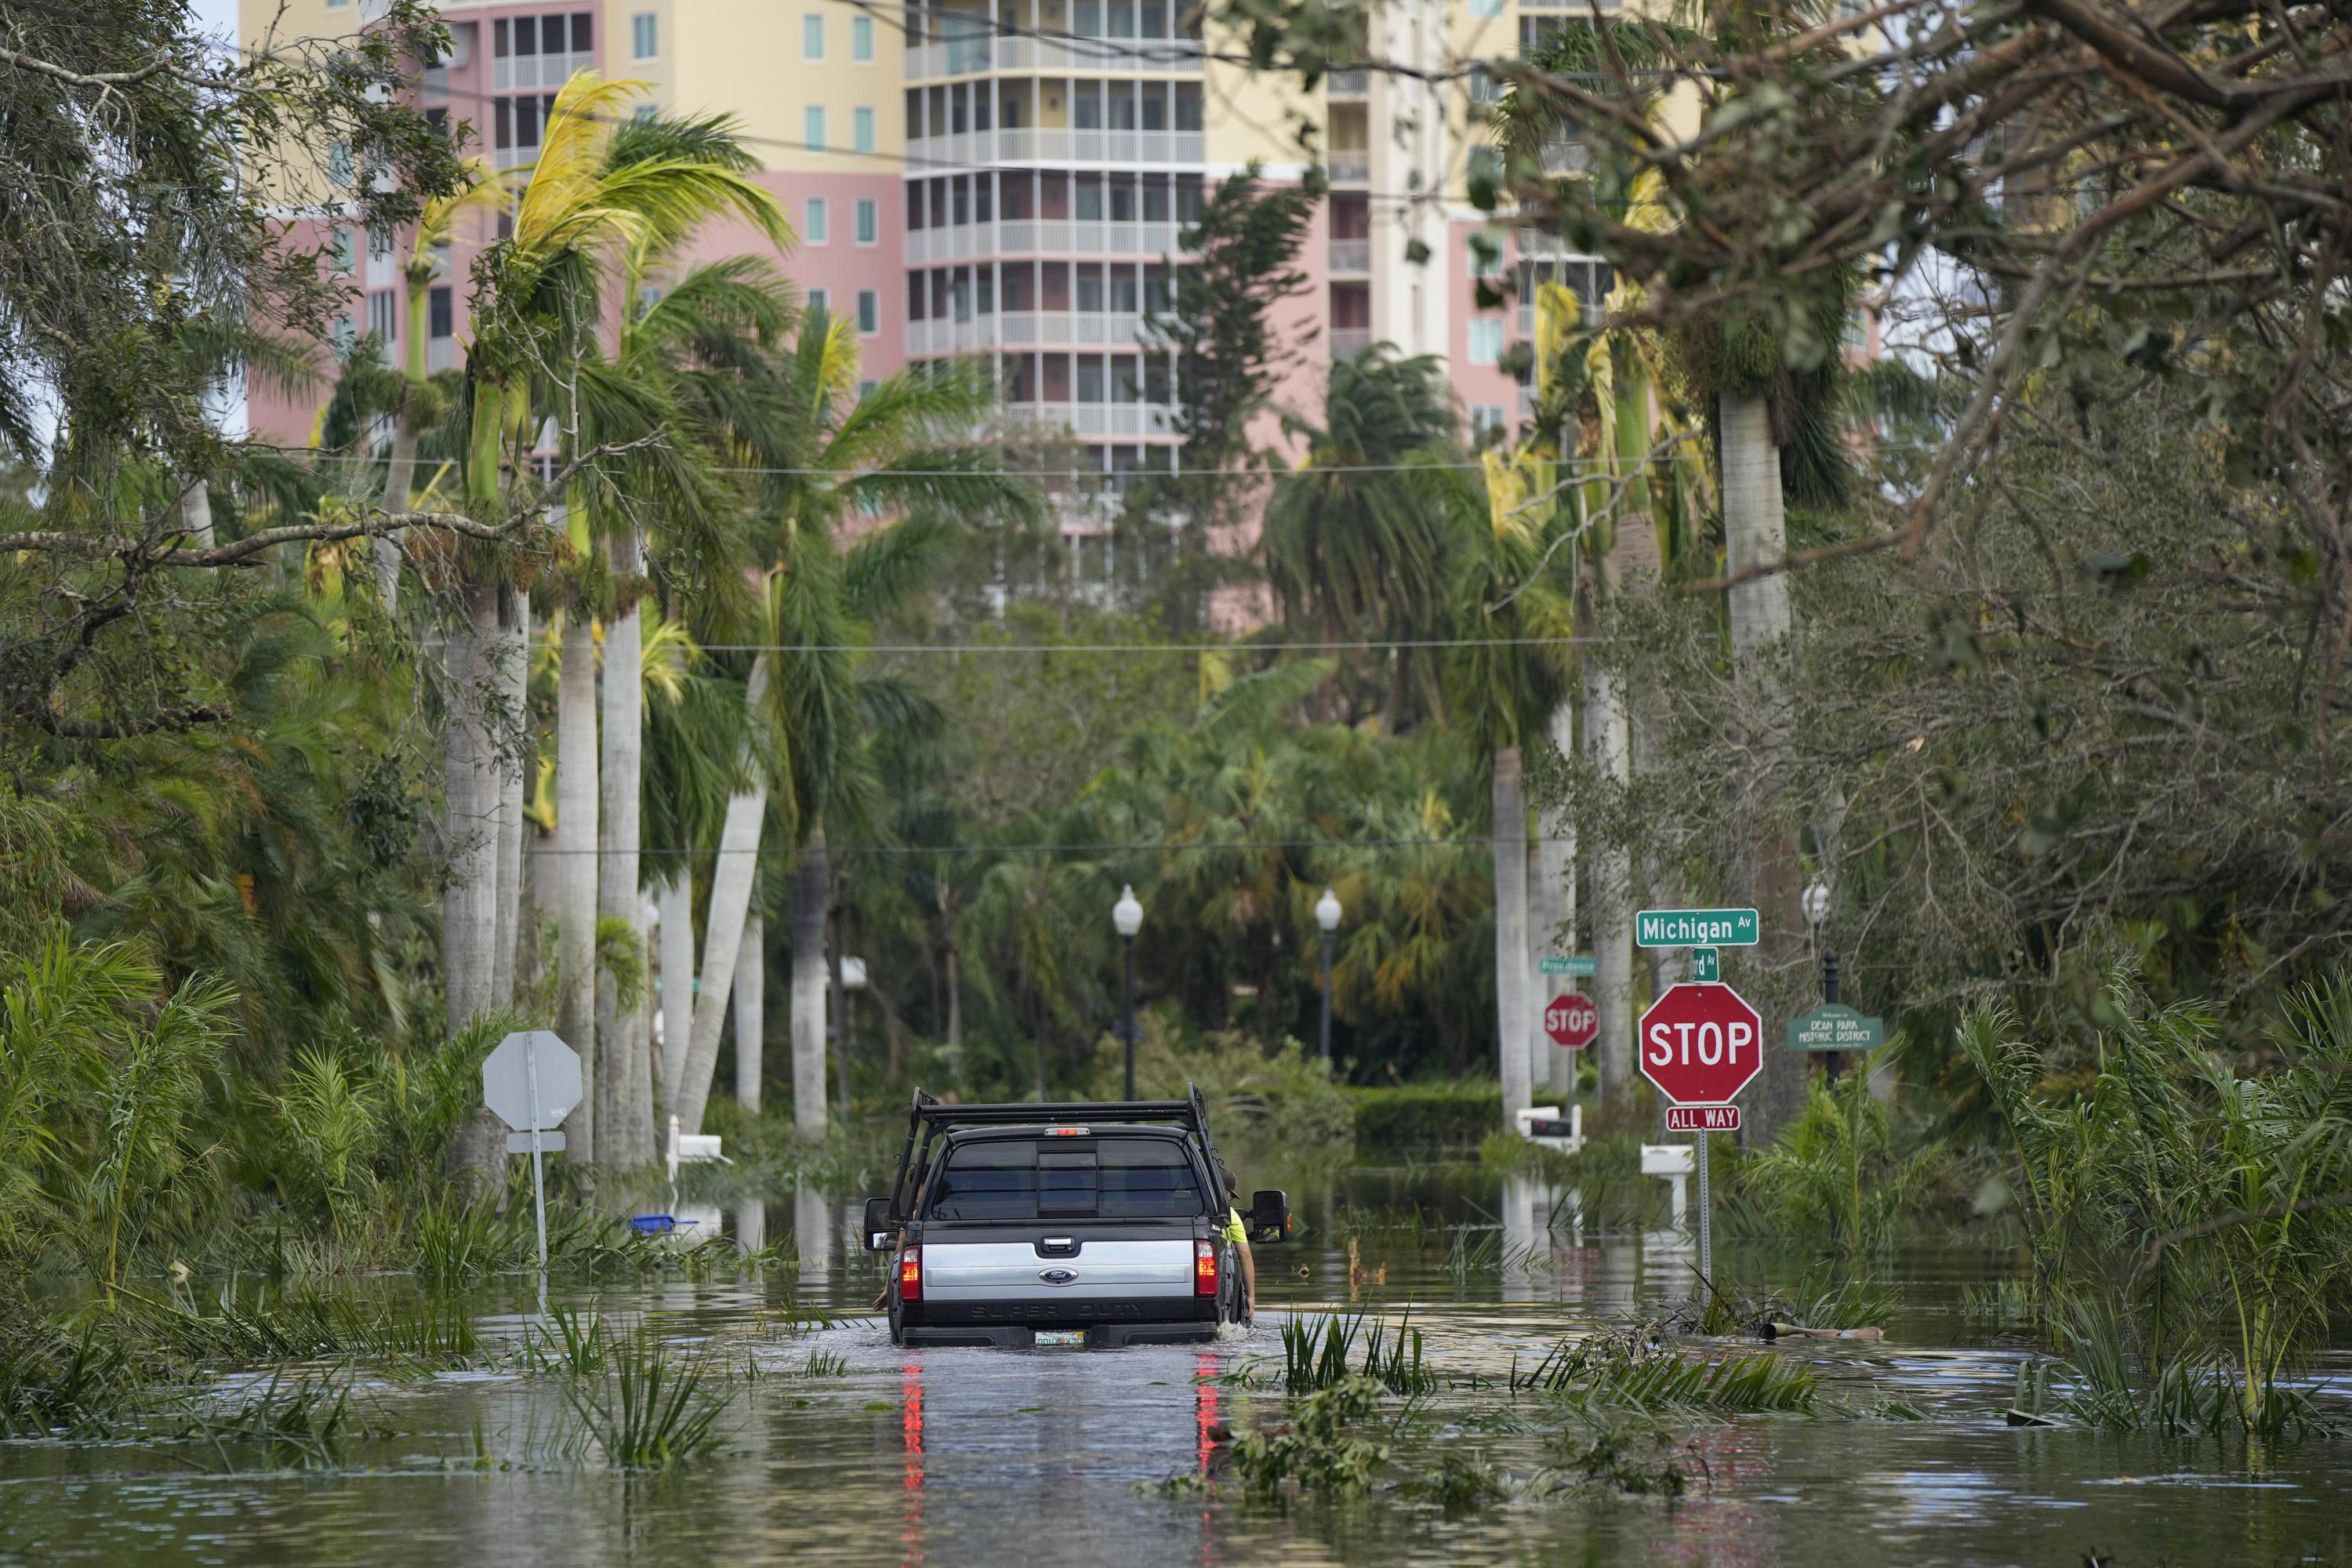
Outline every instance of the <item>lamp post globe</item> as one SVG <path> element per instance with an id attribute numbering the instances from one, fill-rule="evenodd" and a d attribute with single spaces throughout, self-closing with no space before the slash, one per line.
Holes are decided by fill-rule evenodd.
<path id="1" fill-rule="evenodd" d="M 1816 881 L 1806 888 L 1801 896 L 1801 906 L 1804 916 L 1810 925 L 1817 930 L 1823 923 L 1829 910 L 1831 895 L 1826 883 Z"/>
<path id="2" fill-rule="evenodd" d="M 1123 952 L 1123 1002 L 1121 1029 L 1125 1058 L 1125 1098 L 1130 1102 L 1136 1099 L 1135 1068 L 1136 1031 L 1134 1010 L 1134 939 L 1139 931 L 1144 911 L 1130 885 L 1123 885 L 1121 895 L 1113 907 L 1112 914 L 1115 929 L 1121 940 Z"/>
<path id="3" fill-rule="evenodd" d="M 1321 1060 L 1328 1066 L 1331 1058 L 1330 1039 L 1335 934 L 1342 917 L 1342 906 L 1333 889 L 1328 886 L 1314 907 L 1315 917 L 1322 936 L 1322 977 L 1319 1027 L 1319 1053 Z"/>

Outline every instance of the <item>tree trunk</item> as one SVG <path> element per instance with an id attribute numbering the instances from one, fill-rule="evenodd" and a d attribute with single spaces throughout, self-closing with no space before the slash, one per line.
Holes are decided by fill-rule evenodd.
<path id="1" fill-rule="evenodd" d="M 577 1163 L 594 1161 L 598 1083 L 604 1069 L 595 1036 L 597 868 L 600 845 L 595 664 L 590 621 L 583 607 L 575 605 L 567 612 L 562 637 L 557 722 L 556 800 L 566 852 L 562 858 L 557 944 L 556 1033 L 580 1055 L 583 1079 L 582 1101 L 566 1121 L 567 1156 Z"/>
<path id="2" fill-rule="evenodd" d="M 804 1137 L 822 1140 L 826 1131 L 825 997 L 826 975 L 824 940 L 829 872 L 822 827 L 814 831 L 791 873 L 788 889 L 792 962 L 789 1002 L 795 1129 Z"/>
<path id="3" fill-rule="evenodd" d="M 838 1107 L 845 1128 L 850 1121 L 852 1103 L 852 1085 L 848 1003 L 843 971 L 843 922 L 831 868 L 828 864 L 827 894 L 827 958 L 829 1005 L 835 1048 L 835 1068 Z"/>
<path id="4" fill-rule="evenodd" d="M 1604 835 L 1591 857 L 1591 931 L 1596 965 L 1594 999 L 1600 1023 L 1597 1042 L 1600 1097 L 1604 1113 L 1622 1111 L 1633 1090 L 1634 1031 L 1632 937 L 1631 857 L 1621 837 Z M 1630 782 L 1630 747 L 1621 675 L 1597 657 L 1586 660 L 1585 732 L 1593 767 L 1620 801 Z"/>
<path id="5" fill-rule="evenodd" d="M 763 1064 L 765 950 L 764 918 L 755 907 L 748 916 L 738 953 L 733 985 L 735 1050 L 735 1096 L 743 1111 L 755 1114 L 761 1110 Z"/>
<path id="6" fill-rule="evenodd" d="M 512 742 L 499 747 L 500 796 L 498 849 L 499 895 L 495 914 L 492 994 L 495 1005 L 510 1006 L 514 1000 L 520 931 L 528 913 L 523 898 L 521 860 L 526 829 L 524 808 L 529 778 L 536 764 L 537 748 L 528 712 L 528 670 L 530 610 L 527 594 L 509 588 L 501 592 L 502 639 L 498 657 L 500 705 Z"/>
<path id="7" fill-rule="evenodd" d="M 662 1047 L 659 1078 L 661 1112 L 665 1115 L 675 1110 L 682 1087 L 683 1069 L 694 1007 L 694 940 L 690 861 L 681 854 L 672 863 L 672 869 L 658 891 L 659 922 L 660 1005 L 662 1024 Z"/>
<path id="8" fill-rule="evenodd" d="M 642 762 L 644 754 L 641 611 L 635 595 L 640 564 L 637 539 L 628 531 L 611 545 L 611 571 L 626 605 L 606 622 L 600 763 L 600 851 L 597 860 L 596 908 L 600 919 L 621 921 L 645 949 L 644 897 L 640 888 Z M 598 1114 L 601 1163 L 615 1171 L 652 1160 L 654 1140 L 648 1063 L 640 1058 L 646 1045 L 627 1024 L 637 1009 L 621 1009 L 616 985 L 609 974 L 597 978 L 595 1024 L 600 1042 L 613 1030 L 604 1056 L 611 1068 L 601 1083 Z"/>
<path id="9" fill-rule="evenodd" d="M 1804 953 L 1797 847 L 1780 807 L 1791 738 L 1787 679 L 1791 623 L 1787 576 L 1776 571 L 1729 589 L 1727 606 L 1744 757 L 1735 802 L 1732 890 L 1736 903 L 1752 900 L 1759 911 L 1762 941 L 1756 953 L 1767 986 Z M 1727 571 L 1784 559 L 1787 547 L 1779 454 L 1765 398 L 1721 396 L 1719 420 Z M 1806 1063 L 1801 1058 L 1772 1062 L 1768 1052 L 1764 1069 L 1744 1100 L 1753 1110 L 1743 1130 L 1743 1140 L 1760 1147 L 1798 1113 L 1802 1105 Z M 1753 996 L 1769 1013 L 1777 997 Z"/>
<path id="10" fill-rule="evenodd" d="M 1564 794 L 1539 806 L 1533 946 L 1537 958 L 1548 953 L 1568 955 L 1576 952 L 1576 831 L 1571 803 Z M 1579 1054 L 1545 1046 L 1548 1070 L 1544 1078 L 1551 1092 L 1564 1102 L 1573 1095 Z M 1573 701 L 1564 698 L 1549 718 L 1549 738 L 1554 751 L 1568 764 L 1576 759 Z M 1538 975 L 1534 999 L 1539 1011 L 1559 994 L 1580 988 L 1573 978 Z"/>
<path id="11" fill-rule="evenodd" d="M 675 1113 L 684 1132 L 699 1132 L 710 1089 L 739 949 L 751 895 L 760 875 L 760 853 L 769 788 L 765 768 L 755 761 L 749 770 L 752 787 L 731 798 L 725 816 L 714 870 L 698 974 L 702 983 L 696 995 Z M 746 689 L 745 702 L 757 735 L 771 675 L 766 655 L 755 660 Z"/>
<path id="12" fill-rule="evenodd" d="M 200 479 L 192 482 L 182 493 L 180 500 L 183 527 L 187 536 L 185 545 L 190 548 L 209 548 L 215 540 L 207 482 Z"/>
<path id="13" fill-rule="evenodd" d="M 442 914 L 446 1026 L 455 1036 L 498 1005 L 493 995 L 495 914 L 499 896 L 497 853 L 498 773 L 496 744 L 490 723 L 491 655 L 498 639 L 498 589 L 490 584 L 467 584 L 459 614 L 446 629 L 443 742 L 445 810 L 443 834 L 448 865 Z M 478 1106 L 451 1146 L 452 1173 L 469 1179 L 478 1194 L 496 1186 L 503 1162 L 495 1118 Z"/>
<path id="14" fill-rule="evenodd" d="M 395 416 L 382 506 L 388 514 L 405 511 L 410 504 L 418 437 L 405 410 Z M 376 595 L 387 612 L 396 611 L 403 553 L 397 541 L 388 535 L 375 535 L 369 541 L 372 575 Z"/>
<path id="15" fill-rule="evenodd" d="M 1496 747 L 1493 760 L 1492 792 L 1496 976 L 1498 1032 L 1498 1058 L 1506 1129 L 1516 1128 L 1516 1112 L 1528 1104 L 1531 1020 L 1528 1016 L 1527 848 L 1527 827 L 1519 747 Z"/>

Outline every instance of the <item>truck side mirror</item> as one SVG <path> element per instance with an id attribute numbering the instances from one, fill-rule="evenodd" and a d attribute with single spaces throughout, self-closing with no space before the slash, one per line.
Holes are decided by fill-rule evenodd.
<path id="1" fill-rule="evenodd" d="M 1254 1191 L 1251 1207 L 1244 1220 L 1253 1240 L 1271 1243 L 1286 1242 L 1292 1237 L 1292 1220 L 1285 1191 L 1268 1189 Z"/>
<path id="2" fill-rule="evenodd" d="M 891 1250 L 896 1246 L 897 1229 L 891 1219 L 891 1200 L 887 1198 L 869 1198 L 865 1205 L 863 1232 L 866 1250 L 879 1252 Z"/>

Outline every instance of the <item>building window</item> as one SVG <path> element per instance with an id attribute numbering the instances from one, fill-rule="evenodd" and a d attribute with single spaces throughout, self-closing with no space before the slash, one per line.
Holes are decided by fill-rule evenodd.
<path id="1" fill-rule="evenodd" d="M 1472 318 L 1468 324 L 1468 358 L 1472 364 L 1491 366 L 1498 363 L 1502 349 L 1503 323 L 1498 317 Z"/>
<path id="2" fill-rule="evenodd" d="M 1499 18 L 1503 13 L 1502 0 L 1469 0 L 1469 13 L 1473 17 L 1486 19 Z"/>
<path id="3" fill-rule="evenodd" d="M 633 58 L 638 60 L 649 60 L 656 58 L 658 38 L 657 17 L 654 13 L 638 13 L 632 17 Z"/>
<path id="4" fill-rule="evenodd" d="M 394 339 L 397 312 L 397 297 L 394 291 L 387 289 L 371 292 L 369 296 L 369 330 L 372 336 L 389 350 Z"/>
<path id="5" fill-rule="evenodd" d="M 873 335 L 878 332 L 879 300 L 878 290 L 860 289 L 856 297 L 857 329 L 861 335 Z"/>
<path id="6" fill-rule="evenodd" d="M 812 244 L 824 244 L 829 242 L 829 205 L 826 197 L 810 197 L 806 203 L 803 239 Z"/>
<path id="7" fill-rule="evenodd" d="M 821 106 L 809 106 L 804 109 L 804 129 L 803 141 L 808 150 L 822 153 L 826 147 L 825 110 Z"/>
<path id="8" fill-rule="evenodd" d="M 864 16 L 852 17 L 852 33 L 853 60 L 862 63 L 870 63 L 876 59 L 874 18 Z"/>
<path id="9" fill-rule="evenodd" d="M 878 381 L 872 378 L 864 378 L 858 382 L 858 397 L 860 401 L 872 395 L 878 387 Z"/>
<path id="10" fill-rule="evenodd" d="M 873 245 L 878 243 L 878 203 L 871 198 L 859 198 L 855 205 L 855 235 L 856 242 L 861 245 Z"/>
<path id="11" fill-rule="evenodd" d="M 429 289 L 427 298 L 428 336 L 434 339 L 446 339 L 454 336 L 454 289 L 447 286 L 436 286 Z"/>
<path id="12" fill-rule="evenodd" d="M 811 288 L 805 293 L 805 312 L 808 317 L 813 318 L 829 315 L 829 289 L 823 288 Z"/>
<path id="13" fill-rule="evenodd" d="M 353 318 L 347 314 L 336 318 L 331 330 L 334 353 L 339 359 L 348 357 L 356 341 L 356 329 Z"/>
<path id="14" fill-rule="evenodd" d="M 853 110 L 854 150 L 864 154 L 876 152 L 877 142 L 876 112 L 873 109 L 861 107 Z"/>
<path id="15" fill-rule="evenodd" d="M 332 263 L 336 270 L 349 274 L 356 269 L 356 239 L 352 229 L 339 227 L 331 232 L 331 250 Z"/>
<path id="16" fill-rule="evenodd" d="M 1500 437 L 1504 432 L 1505 409 L 1499 405 L 1475 404 L 1469 408 L 1469 427 L 1474 446 L 1484 446 Z"/>
<path id="17" fill-rule="evenodd" d="M 807 14 L 803 17 L 803 59 L 819 62 L 824 58 L 825 49 L 824 25 L 823 16 L 816 14 Z"/>
<path id="18" fill-rule="evenodd" d="M 348 186 L 353 184 L 355 177 L 355 166 L 350 145 L 339 142 L 331 145 L 328 161 L 330 180 L 337 186 Z"/>

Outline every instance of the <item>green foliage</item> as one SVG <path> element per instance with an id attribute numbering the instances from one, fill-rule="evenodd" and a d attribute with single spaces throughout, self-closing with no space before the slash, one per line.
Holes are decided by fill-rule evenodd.
<path id="1" fill-rule="evenodd" d="M 571 1376 L 562 1386 L 569 1405 L 610 1467 L 616 1469 L 666 1472 L 709 1454 L 726 1439 L 719 1424 L 733 1397 L 726 1372 L 710 1362 L 680 1354 L 643 1327 L 627 1335 L 613 1338 L 593 1358 L 602 1371 Z"/>
<path id="2" fill-rule="evenodd" d="M 1307 1495 L 1344 1496 L 1362 1491 L 1389 1457 L 1389 1445 L 1374 1435 L 1382 1390 L 1370 1377 L 1351 1377 L 1328 1385 L 1297 1402 L 1289 1430 L 1243 1432 L 1233 1440 L 1230 1462 L 1255 1498 L 1273 1499 L 1289 1486 Z"/>
<path id="3" fill-rule="evenodd" d="M 2057 1326 L 2100 1421 L 2110 1425 L 2125 1407 L 2198 1413 L 2211 1366 L 2227 1373 L 2233 1422 L 2247 1431 L 2272 1435 L 2305 1422 L 2305 1401 L 2286 1382 L 2322 1341 L 2352 1276 L 2352 985 L 2322 986 L 2297 998 L 2273 1028 L 2277 1067 L 2245 1075 L 2215 1050 L 2216 1018 L 2202 1006 L 2152 1007 L 2124 970 L 2107 986 L 2110 1027 L 2087 1082 L 2052 1083 L 2047 1049 L 2026 1040 L 2005 1008 L 1979 1008 L 1964 1022 L 1960 1040 L 2013 1139 L 2015 1180 L 2045 1322 Z"/>
<path id="4" fill-rule="evenodd" d="M 1498 1089 L 1475 1082 L 1386 1086 L 1351 1090 L 1356 1146 L 1369 1155 L 1391 1158 L 1401 1154 L 1460 1154 L 1475 1149 L 1501 1118 Z"/>
<path id="5" fill-rule="evenodd" d="M 1846 1253 L 1875 1252 L 1891 1245 L 1902 1222 L 1916 1213 L 1922 1193 L 1937 1175 L 1942 1151 L 1932 1142 L 1910 1152 L 1900 1151 L 1889 1110 L 1869 1089 L 1869 1078 L 1880 1062 L 1876 1053 L 1854 1059 L 1834 1087 L 1822 1077 L 1810 1079 L 1804 1110 L 1796 1121 L 1784 1127 L 1773 1146 L 1749 1155 L 1740 1165 L 1740 1184 L 1761 1200 L 1773 1233 L 1781 1238 L 1813 1237 Z"/>

